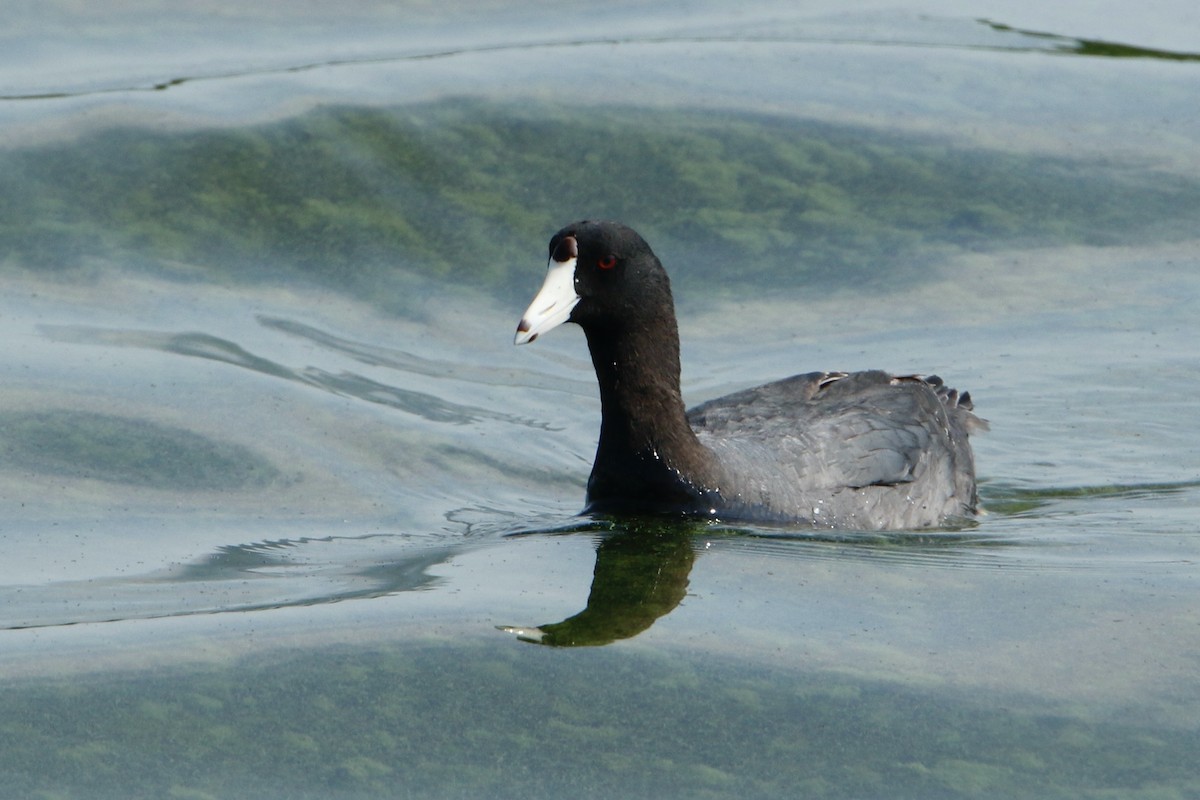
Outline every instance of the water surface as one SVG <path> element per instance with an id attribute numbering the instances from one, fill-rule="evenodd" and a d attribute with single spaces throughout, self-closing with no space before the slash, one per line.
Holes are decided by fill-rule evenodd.
<path id="1" fill-rule="evenodd" d="M 217 3 L 182 16 L 152 4 L 120 4 L 72 17 L 53 3 L 11 14 L 23 49 L 4 64 L 0 347 L 1 670 L 0 772 L 16 796 L 79 797 L 643 797 L 1190 797 L 1199 792 L 1200 684 L 1196 678 L 1200 440 L 1194 425 L 1200 267 L 1194 223 L 1200 195 L 1194 103 L 1199 64 L 1177 33 L 1185 7 L 1110 24 L 1081 9 L 794 10 L 763 3 L 742 10 L 566 7 L 551 20 L 491 3 L 455 9 L 233 10 Z M 540 282 L 547 237 L 581 216 L 616 216 L 643 230 L 671 270 L 680 307 L 685 393 L 690 403 L 802 370 L 876 368 L 937 374 L 972 394 L 992 430 L 975 441 L 986 516 L 962 529 L 888 534 L 579 518 L 600 412 L 582 335 L 570 326 L 519 350 L 510 345 L 517 317 Z"/>

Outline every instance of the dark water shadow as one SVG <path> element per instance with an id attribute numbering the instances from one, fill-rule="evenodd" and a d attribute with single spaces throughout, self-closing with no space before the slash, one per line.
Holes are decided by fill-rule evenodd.
<path id="1" fill-rule="evenodd" d="M 205 436 L 180 427 L 132 417 L 78 410 L 54 409 L 0 411 L 0 468 L 55 476 L 103 481 L 144 488 L 183 491 L 241 491 L 260 489 L 284 478 L 283 473 L 262 456 L 247 447 Z"/>

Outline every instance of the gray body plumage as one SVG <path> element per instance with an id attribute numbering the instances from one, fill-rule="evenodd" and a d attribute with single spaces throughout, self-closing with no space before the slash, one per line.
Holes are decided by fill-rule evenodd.
<path id="1" fill-rule="evenodd" d="M 936 378 L 896 377 L 880 371 L 852 373 L 807 373 L 723 397 L 690 409 L 686 416 L 700 443 L 714 454 L 723 478 L 718 492 L 734 517 L 809 523 L 818 527 L 868 529 L 921 528 L 973 515 L 977 504 L 972 453 L 968 443 L 968 432 L 984 425 L 971 411 L 970 399 L 944 388 Z"/>

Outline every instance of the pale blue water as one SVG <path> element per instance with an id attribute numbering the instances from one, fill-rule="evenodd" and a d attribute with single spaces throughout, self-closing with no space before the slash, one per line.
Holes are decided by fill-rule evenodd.
<path id="1" fill-rule="evenodd" d="M 887 12 L 871 7 L 567 5 L 551 13 L 484 3 L 447 7 L 239 8 L 214 1 L 184 12 L 150 3 L 11 5 L 0 62 L 4 219 L 0 234 L 0 598 L 0 783 L 15 797 L 1199 797 L 1200 636 L 1200 439 L 1195 424 L 1200 256 L 1188 209 L 1200 194 L 1196 12 L 1186 4 L 1100 15 L 1078 6 L 924 4 Z M 577 518 L 600 417 L 583 337 L 570 326 L 519 350 L 510 344 L 517 319 L 541 279 L 547 239 L 559 225 L 588 214 L 614 214 L 648 233 L 676 280 L 689 401 L 805 370 L 874 368 L 933 373 L 971 392 L 992 430 L 975 441 L 987 515 L 967 530 L 879 536 L 722 527 L 665 530 Z M 668 173 L 611 161 L 587 166 L 615 137 Z M 504 631 L 538 626 L 592 647 L 537 648 Z M 792 167 L 824 189 L 785 208 Z M 654 153 L 694 147 L 698 175 Z M 646 185 L 619 193 L 604 178 L 616 173 Z M 742 135 L 715 157 L 711 131 Z M 1142 49 L 1099 56 L 1097 41 Z M 789 141 L 815 142 L 799 166 Z"/>

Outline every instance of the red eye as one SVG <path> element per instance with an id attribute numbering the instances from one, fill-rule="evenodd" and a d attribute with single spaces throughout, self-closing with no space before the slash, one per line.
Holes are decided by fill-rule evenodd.
<path id="1" fill-rule="evenodd" d="M 596 264 L 600 269 L 607 270 L 614 268 L 617 261 L 616 257 L 612 255 L 608 255 L 599 259 Z"/>

